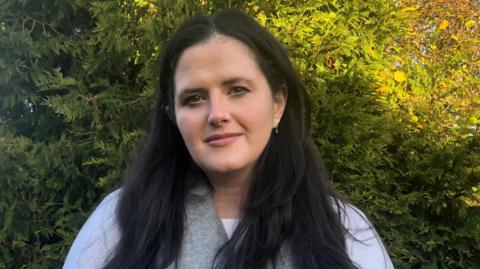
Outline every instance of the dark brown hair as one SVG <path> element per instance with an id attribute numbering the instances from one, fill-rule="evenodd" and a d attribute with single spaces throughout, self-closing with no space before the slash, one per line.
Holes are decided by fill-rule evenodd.
<path id="1" fill-rule="evenodd" d="M 272 136 L 257 162 L 254 170 L 252 183 L 242 218 L 231 239 L 221 248 L 211 266 L 217 268 L 266 268 L 268 262 L 274 264 L 281 248 L 286 247 L 296 268 L 308 269 L 315 268 L 355 268 L 346 252 L 345 239 L 345 230 L 341 222 L 338 210 L 340 202 L 334 191 L 329 187 L 327 174 L 317 150 L 308 133 L 309 119 L 304 116 L 309 115 L 308 96 L 282 45 L 265 29 L 249 16 L 239 11 L 224 11 L 211 16 L 198 16 L 185 23 L 173 34 L 164 48 L 161 63 L 159 90 L 157 104 L 150 136 L 145 148 L 127 174 L 118 207 L 118 220 L 122 237 L 106 268 L 166 268 L 178 257 L 182 244 L 185 207 L 185 194 L 196 184 L 208 184 L 205 175 L 193 161 L 172 118 L 173 96 L 173 77 L 178 58 L 184 50 L 207 40 L 214 35 L 223 35 L 240 41 L 251 49 L 272 90 L 286 89 L 288 97 L 284 114 L 278 126 L 280 132 Z"/>

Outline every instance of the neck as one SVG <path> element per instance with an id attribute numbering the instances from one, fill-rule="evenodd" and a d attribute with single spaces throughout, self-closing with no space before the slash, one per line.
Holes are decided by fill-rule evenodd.
<path id="1" fill-rule="evenodd" d="M 238 218 L 241 216 L 242 206 L 248 191 L 248 177 L 231 174 L 227 176 L 221 176 L 209 177 L 210 182 L 214 188 L 213 199 L 214 204 L 219 218 Z"/>

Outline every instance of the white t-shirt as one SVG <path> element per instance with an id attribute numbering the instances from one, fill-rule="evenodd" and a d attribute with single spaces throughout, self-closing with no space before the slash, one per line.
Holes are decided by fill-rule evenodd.
<path id="1" fill-rule="evenodd" d="M 115 209 L 120 191 L 115 191 L 106 197 L 91 215 L 80 231 L 70 249 L 63 268 L 68 269 L 80 268 L 93 269 L 102 268 L 103 264 L 108 258 L 111 251 L 117 243 L 119 238 L 119 233 L 115 217 Z M 346 206 L 346 215 L 343 220 L 343 224 L 357 241 L 347 235 L 346 244 L 348 254 L 351 259 L 359 268 L 366 269 L 394 269 L 393 265 L 380 239 L 361 211 L 351 206 Z M 238 223 L 238 219 L 224 219 L 222 221 L 227 235 L 229 239 Z"/>
<path id="2" fill-rule="evenodd" d="M 223 226 L 224 229 L 227 235 L 228 239 L 230 239 L 235 229 L 238 224 L 239 219 L 235 218 L 223 218 L 225 219 L 221 219 Z"/>

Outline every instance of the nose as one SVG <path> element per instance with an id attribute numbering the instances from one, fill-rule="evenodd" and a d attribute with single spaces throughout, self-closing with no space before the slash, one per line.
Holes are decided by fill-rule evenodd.
<path id="1" fill-rule="evenodd" d="M 225 99 L 220 96 L 211 96 L 209 104 L 209 106 L 208 123 L 212 125 L 217 127 L 222 125 L 226 123 L 230 120 L 230 116 L 228 103 Z"/>

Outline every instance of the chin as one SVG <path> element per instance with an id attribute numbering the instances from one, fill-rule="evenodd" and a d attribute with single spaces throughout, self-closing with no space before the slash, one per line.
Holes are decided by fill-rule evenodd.
<path id="1" fill-rule="evenodd" d="M 250 168 L 247 166 L 242 166 L 230 164 L 221 164 L 223 165 L 206 166 L 202 167 L 202 170 L 208 175 L 217 175 L 215 176 L 229 175 L 241 173 L 248 171 Z"/>

